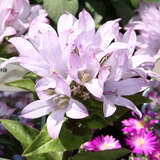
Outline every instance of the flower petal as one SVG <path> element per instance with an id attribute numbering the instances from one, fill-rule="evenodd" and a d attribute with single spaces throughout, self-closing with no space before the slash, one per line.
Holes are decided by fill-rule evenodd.
<path id="1" fill-rule="evenodd" d="M 88 112 L 84 105 L 76 100 L 72 99 L 70 99 L 69 107 L 67 108 L 66 115 L 71 118 L 75 119 L 79 119 L 84 118 L 88 116 Z"/>
<path id="2" fill-rule="evenodd" d="M 79 24 L 78 25 L 80 26 L 78 26 L 81 31 L 84 32 L 82 31 L 87 32 L 89 33 L 87 34 L 92 34 L 90 35 L 94 34 L 95 30 L 95 24 L 93 19 L 89 13 L 84 9 L 79 13 Z"/>
<path id="3" fill-rule="evenodd" d="M 36 101 L 35 101 L 26 106 L 22 111 L 21 116 L 25 118 L 29 118 L 32 119 L 41 117 L 48 114 L 48 113 L 52 111 L 52 107 L 50 103 L 48 102 L 50 101 L 42 100 L 38 100 Z"/>
<path id="4" fill-rule="evenodd" d="M 98 80 L 99 79 L 94 78 L 96 79 L 93 79 L 87 83 L 85 83 L 86 88 L 88 89 L 90 93 L 99 98 L 101 98 L 103 91 L 102 85 L 101 87 Z"/>
<path id="5" fill-rule="evenodd" d="M 126 107 L 130 109 L 136 113 L 140 118 L 142 117 L 142 113 L 140 111 L 135 105 L 133 102 L 123 97 L 119 97 L 121 96 L 117 97 L 111 100 L 115 103 L 113 104 L 116 104 L 117 105 Z"/>
<path id="6" fill-rule="evenodd" d="M 60 17 L 58 21 L 57 28 L 59 35 L 59 36 L 62 35 L 62 37 L 64 33 L 68 31 L 74 29 L 72 28 L 74 23 L 75 23 L 76 19 L 73 15 L 67 12 L 61 16 Z M 67 22 L 66 20 L 67 18 Z"/>
<path id="7" fill-rule="evenodd" d="M 115 113 L 116 109 L 116 107 L 111 101 L 109 97 L 110 96 L 104 96 L 103 99 L 103 107 L 104 117 L 108 117 Z"/>
<path id="8" fill-rule="evenodd" d="M 149 87 L 149 85 L 150 83 L 141 78 L 127 78 L 129 79 L 122 80 L 118 82 L 114 85 L 117 85 L 117 91 L 119 95 L 132 95 L 142 91 L 148 87 Z"/>
<path id="9" fill-rule="evenodd" d="M 114 33 L 116 29 L 117 31 L 119 28 L 118 21 L 119 23 L 120 19 L 115 19 L 117 20 L 109 21 L 104 24 L 97 30 L 95 38 L 95 44 L 99 44 L 101 49 L 106 49 L 111 42 L 114 38 L 115 37 Z"/>
<path id="10" fill-rule="evenodd" d="M 55 139 L 57 138 L 59 134 L 63 123 L 64 117 L 64 112 L 60 110 L 56 110 L 58 111 L 52 112 L 52 113 L 47 119 L 47 127 L 49 135 L 54 139 Z"/>
<path id="11" fill-rule="evenodd" d="M 48 99 L 51 95 L 50 94 L 46 94 L 45 90 L 46 91 L 48 89 L 54 89 L 56 86 L 56 82 L 52 79 L 51 81 L 47 80 L 50 78 L 46 77 L 48 78 L 43 78 L 37 81 L 36 84 L 35 88 L 39 98 L 42 99 Z"/>
<path id="12" fill-rule="evenodd" d="M 14 63 L 19 61 L 18 57 L 14 57 L 10 58 L 1 64 L 0 63 L 0 68 L 4 68 L 7 64 Z"/>
<path id="13" fill-rule="evenodd" d="M 25 68 L 26 68 L 37 74 L 41 76 L 45 76 L 49 74 L 50 68 L 49 64 L 45 61 L 45 60 L 40 54 L 34 47 L 30 42 L 23 38 L 19 37 L 15 37 L 13 38 L 12 38 L 8 41 L 10 42 L 16 47 L 20 54 L 19 59 L 20 64 Z M 39 63 L 40 62 L 42 63 Z"/>
<path id="14" fill-rule="evenodd" d="M 67 95 L 69 98 L 71 95 L 71 93 L 69 84 L 66 82 L 68 81 L 66 81 L 59 75 L 55 73 L 53 74 L 53 78 L 56 82 L 56 93 L 59 94 Z"/>

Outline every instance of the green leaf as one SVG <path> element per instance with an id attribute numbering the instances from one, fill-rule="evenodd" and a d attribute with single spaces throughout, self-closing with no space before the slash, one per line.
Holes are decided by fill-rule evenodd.
<path id="1" fill-rule="evenodd" d="M 24 79 L 38 79 L 39 77 L 35 74 L 33 72 L 29 72 L 24 75 Z"/>
<path id="2" fill-rule="evenodd" d="M 27 160 L 62 160 L 63 155 L 63 151 L 62 153 L 57 152 L 59 153 L 54 153 L 40 154 L 27 157 Z"/>
<path id="3" fill-rule="evenodd" d="M 92 129 L 87 127 L 88 126 L 84 125 L 86 126 L 79 124 L 77 134 L 75 135 L 81 136 L 79 137 L 83 137 L 81 138 L 85 141 L 83 142 L 90 141 L 91 140 L 93 135 L 92 134 Z"/>
<path id="4" fill-rule="evenodd" d="M 38 133 L 38 130 L 35 129 L 27 126 L 25 125 L 23 125 L 17 121 L 9 120 L 5 119 L 1 119 L 0 122 L 2 122 L 3 126 L 18 140 L 20 141 L 24 148 L 24 149 L 30 144 L 31 144 L 34 139 Z"/>
<path id="5" fill-rule="evenodd" d="M 61 15 L 65 13 L 65 11 L 67 11 L 73 14 L 74 16 L 77 13 L 78 9 L 78 0 L 53 0 L 55 1 L 51 0 L 43 0 L 43 3 L 44 7 L 48 13 L 48 15 L 52 20 L 53 22 L 57 23 L 58 20 Z"/>
<path id="6" fill-rule="evenodd" d="M 104 117 L 103 113 L 100 117 L 100 115 L 94 115 L 87 118 L 83 120 L 80 120 L 82 124 L 86 125 L 90 128 L 99 129 L 99 128 L 103 128 L 109 125 L 114 125 L 115 122 L 122 116 L 127 112 L 128 112 L 128 109 L 124 107 L 118 106 L 117 105 L 117 109 L 116 111 L 112 116 L 105 118 Z M 97 111 L 95 110 L 94 112 L 96 113 Z"/>
<path id="7" fill-rule="evenodd" d="M 22 155 L 27 157 L 30 156 L 38 154 L 54 152 L 54 153 L 58 155 L 56 156 L 63 154 L 61 153 L 65 151 L 65 149 L 60 140 L 59 139 L 53 140 L 48 134 L 47 128 L 45 125 L 44 127 L 41 131 L 40 133 L 35 139 L 32 144 L 28 146 Z"/>
<path id="8" fill-rule="evenodd" d="M 32 142 L 36 137 L 38 135 L 39 131 L 33 128 L 29 127 L 25 125 L 23 125 L 17 121 L 2 119 L 0 121 L 4 126 L 16 139 L 20 141 L 23 146 L 24 149 L 26 149 Z M 29 157 L 27 157 L 27 160 L 36 160 L 34 159 L 39 160 L 60 160 L 62 159 L 62 155 L 58 154 L 59 153 L 53 154 L 55 153 L 51 154 L 53 153 L 46 153 L 48 154 L 35 155 L 37 156 L 33 155 Z"/>
<path id="9" fill-rule="evenodd" d="M 105 15 L 106 10 L 104 1 L 100 0 L 101 1 L 93 0 L 86 0 L 85 3 L 85 8 L 92 14 L 96 25 L 99 25 Z"/>
<path id="10" fill-rule="evenodd" d="M 31 5 L 33 2 L 33 4 L 38 3 L 43 3 L 43 0 L 30 0 Z"/>
<path id="11" fill-rule="evenodd" d="M 112 3 L 115 9 L 116 13 L 119 18 L 122 18 L 122 22 L 121 20 L 122 25 L 128 24 L 127 23 L 130 19 L 132 16 L 133 18 L 134 12 L 128 4 L 127 2 L 126 4 L 126 2 L 122 0 L 118 1 L 114 1 L 112 0 Z"/>
<path id="12" fill-rule="evenodd" d="M 132 3 L 133 7 L 138 8 L 139 6 L 140 1 L 138 0 L 131 0 L 131 5 Z"/>
<path id="13" fill-rule="evenodd" d="M 68 130 L 64 124 L 62 129 L 61 130 L 61 134 L 60 132 L 59 138 L 61 141 L 61 142 L 66 149 L 69 150 L 73 150 L 79 148 L 81 144 L 83 144 L 85 141 L 82 137 L 75 135 L 72 134 L 71 131 Z"/>
<path id="14" fill-rule="evenodd" d="M 9 86 L 25 89 L 33 92 L 36 91 L 34 89 L 35 85 L 33 81 L 29 79 L 21 79 L 23 80 L 19 80 L 8 82 L 5 84 Z"/>
<path id="15" fill-rule="evenodd" d="M 149 103 L 153 101 L 149 99 L 148 98 L 143 96 L 140 94 L 134 94 L 136 95 L 129 96 L 125 96 L 126 98 L 130 100 L 136 105 L 140 105 L 145 103 Z"/>
<path id="16" fill-rule="evenodd" d="M 55 153 L 50 153 L 46 154 L 47 160 L 62 160 L 63 156 L 63 152 L 53 152 Z"/>
<path id="17" fill-rule="evenodd" d="M 110 150 L 95 152 L 86 152 L 80 153 L 76 155 L 69 159 L 72 160 L 99 160 L 97 159 L 104 160 L 117 160 L 117 159 L 122 157 L 130 153 L 132 151 L 123 148 L 122 149 L 118 149 Z"/>
<path id="18" fill-rule="evenodd" d="M 58 139 L 54 140 L 51 140 L 47 142 L 46 143 L 35 150 L 32 150 L 34 151 L 28 153 L 24 153 L 23 156 L 30 156 L 38 154 L 47 153 L 53 152 L 58 153 L 56 152 L 60 153 L 58 152 L 64 152 L 65 150 L 65 149 L 62 144 L 60 140 Z"/>

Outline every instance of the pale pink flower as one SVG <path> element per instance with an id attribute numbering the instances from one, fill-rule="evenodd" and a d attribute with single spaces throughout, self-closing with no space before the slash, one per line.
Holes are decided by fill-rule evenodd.
<path id="1" fill-rule="evenodd" d="M 75 39 L 74 47 L 75 47 L 70 57 L 70 66 L 69 71 L 71 78 L 75 80 L 78 83 L 85 86 L 89 91 L 91 93 L 96 97 L 101 98 L 102 96 L 104 81 L 103 75 L 106 73 L 103 69 L 101 71 L 100 64 L 100 60 L 105 56 L 115 50 L 127 48 L 129 47 L 126 43 L 118 42 L 110 43 L 114 40 L 116 31 L 117 30 L 119 29 L 119 24 L 118 26 L 119 19 L 113 21 L 109 21 L 107 22 L 98 29 L 96 33 L 95 28 L 95 24 L 93 19 L 89 13 L 87 11 L 83 10 L 79 15 L 79 19 L 75 21 L 76 26 L 75 31 L 73 30 L 77 35 Z M 100 79 L 96 77 L 99 75 Z"/>
<path id="2" fill-rule="evenodd" d="M 144 71 L 147 73 L 151 76 L 158 78 L 160 78 L 158 75 L 152 72 L 151 71 L 154 65 L 153 65 L 160 56 L 160 37 L 160 32 L 158 28 L 159 28 L 160 22 L 160 7 L 159 3 L 146 3 L 142 1 L 138 10 L 137 9 L 138 14 L 137 16 L 132 18 L 126 28 L 131 27 L 132 27 L 136 30 L 139 31 L 139 35 L 137 37 L 137 43 L 136 45 L 138 50 L 136 51 L 135 56 L 135 65 L 137 60 L 138 63 L 140 63 L 138 61 L 144 61 L 147 57 L 151 60 L 152 59 L 153 64 L 144 64 L 146 65 L 142 67 L 144 68 L 149 67 L 149 71 L 148 69 Z"/>
<path id="3" fill-rule="evenodd" d="M 13 57 L 8 60 L 1 65 L 1 67 L 3 67 L 9 63 L 15 62 L 19 62 L 20 65 L 29 70 L 42 77 L 50 76 L 51 74 L 55 72 L 61 75 L 65 78 L 68 76 L 67 72 L 67 62 L 64 56 L 63 57 L 64 53 L 61 50 L 60 45 L 56 31 L 49 25 L 44 23 L 38 23 L 34 24 L 34 22 L 31 26 L 32 30 L 31 28 L 27 36 L 28 40 L 24 38 L 20 37 L 15 37 L 10 39 L 9 41 L 16 47 L 19 52 L 19 56 L 17 57 Z"/>
<path id="4" fill-rule="evenodd" d="M 50 114 L 47 119 L 47 125 L 48 131 L 51 137 L 55 139 L 58 137 L 60 130 L 64 120 L 64 116 L 66 112 L 67 117 L 69 117 L 75 119 L 79 119 L 84 118 L 88 116 L 88 113 L 84 105 L 71 97 L 71 93 L 69 85 L 67 84 L 65 80 L 61 77 L 54 73 L 50 79 L 46 78 L 44 78 L 38 81 L 36 89 L 39 96 L 40 100 L 33 102 L 25 107 L 22 112 L 22 117 L 32 119 L 42 117 L 42 116 Z M 47 94 L 46 95 L 46 96 L 43 95 Z"/>
<path id="5" fill-rule="evenodd" d="M 0 42 L 2 42 L 4 38 L 4 37 L 14 35 L 21 35 L 25 33 L 29 27 L 29 26 L 34 19 L 36 19 L 36 21 L 40 21 L 46 23 L 48 23 L 48 21 L 46 17 L 47 16 L 47 12 L 45 10 L 44 11 L 40 5 L 32 6 L 31 7 L 28 0 L 1 0 L 0 3 L 0 16 L 1 14 L 0 23 Z"/>
<path id="6" fill-rule="evenodd" d="M 137 39 L 135 31 L 134 32 L 133 28 L 131 28 L 127 30 L 123 36 L 121 33 L 117 34 L 116 41 L 126 43 L 131 47 L 125 49 L 121 49 L 112 54 L 114 55 L 114 56 L 117 60 L 118 61 L 116 66 L 117 68 L 117 72 L 119 72 L 119 75 L 124 78 L 138 76 L 145 78 L 148 76 L 158 78 L 160 78 L 160 75 L 156 73 L 155 74 L 152 70 L 157 59 L 159 55 L 159 54 L 152 56 L 148 54 L 144 54 L 143 55 L 142 50 L 137 50 L 135 53 Z M 119 78 L 118 76 L 117 79 Z"/>
<path id="7" fill-rule="evenodd" d="M 144 90 L 149 85 L 147 81 L 146 83 L 145 80 L 141 78 L 130 78 L 126 79 L 118 81 L 114 81 L 111 79 L 106 81 L 104 85 L 103 100 L 103 104 L 104 116 L 106 117 L 111 116 L 116 110 L 116 106 L 114 105 L 123 106 L 124 106 L 130 109 L 135 112 L 135 113 L 141 117 L 142 117 L 142 115 L 138 108 L 136 107 L 134 103 L 126 98 L 122 97 L 124 96 L 133 95 Z"/>

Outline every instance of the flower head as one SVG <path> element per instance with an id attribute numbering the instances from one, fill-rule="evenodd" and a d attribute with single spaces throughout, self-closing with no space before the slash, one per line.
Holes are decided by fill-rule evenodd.
<path id="1" fill-rule="evenodd" d="M 155 148 L 157 144 L 157 137 L 153 135 L 152 131 L 149 131 L 147 134 L 145 131 L 141 130 L 140 134 L 134 135 L 135 136 L 130 136 L 126 139 L 126 143 L 133 149 L 132 152 L 135 153 L 143 155 L 143 154 L 148 155 L 152 154 L 153 152 L 154 150 L 155 152 Z"/>
<path id="2" fill-rule="evenodd" d="M 81 146 L 83 147 L 81 148 L 87 149 L 85 150 L 95 151 L 108 150 L 113 149 L 117 149 L 121 148 L 121 146 L 119 142 L 119 140 L 117 140 L 112 136 L 107 135 L 105 136 L 101 135 L 103 136 L 99 136 L 95 138 L 91 141 L 87 142 Z"/>
<path id="3" fill-rule="evenodd" d="M 137 133 L 138 133 L 142 130 L 140 129 L 145 129 L 146 125 L 143 120 L 139 120 L 132 118 L 128 118 L 130 119 L 124 120 L 123 119 L 122 124 L 124 128 L 122 130 L 124 133 L 131 134 L 131 135 Z"/>
<path id="4" fill-rule="evenodd" d="M 64 116 L 66 113 L 67 117 L 69 117 L 73 119 L 80 119 L 84 118 L 88 116 L 88 113 L 84 105 L 71 97 L 71 91 L 67 82 L 61 77 L 55 73 L 50 78 L 50 80 L 47 76 L 47 78 L 43 78 L 38 81 L 36 86 L 36 90 L 40 99 L 31 103 L 24 108 L 22 112 L 22 117 L 32 119 L 42 117 L 42 116 L 50 114 L 47 119 L 47 128 L 50 136 L 55 139 L 57 138 L 61 129 L 64 120 Z"/>

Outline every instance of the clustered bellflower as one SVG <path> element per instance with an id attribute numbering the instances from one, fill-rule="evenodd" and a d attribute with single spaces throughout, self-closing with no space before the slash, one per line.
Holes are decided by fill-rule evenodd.
<path id="1" fill-rule="evenodd" d="M 72 97 L 72 91 L 71 87 L 76 83 L 76 86 L 81 86 L 86 88 L 89 94 L 90 94 L 98 101 L 103 102 L 103 107 L 104 117 L 111 116 L 116 110 L 117 106 L 124 106 L 132 110 L 140 117 L 142 117 L 141 113 L 134 103 L 125 97 L 141 92 L 150 86 L 150 80 L 147 79 L 148 76 L 158 77 L 159 75 L 153 73 L 149 65 L 153 66 L 155 62 L 155 58 L 150 56 L 144 56 L 140 54 L 136 55 L 134 54 L 137 42 L 137 38 L 133 28 L 129 28 L 124 34 L 120 33 L 119 19 L 109 21 L 100 26 L 98 30 L 96 30 L 94 21 L 90 14 L 85 10 L 82 10 L 79 14 L 78 18 L 67 12 L 60 17 L 57 26 L 57 32 L 48 24 L 40 20 L 33 20 L 29 27 L 28 33 L 23 36 L 19 36 L 9 39 L 9 42 L 13 44 L 19 52 L 19 56 L 10 58 L 0 66 L 1 68 L 5 66 L 9 63 L 18 62 L 23 67 L 36 74 L 41 78 L 36 83 L 35 89 L 40 100 L 33 102 L 25 107 L 22 112 L 22 117 L 31 118 L 38 118 L 48 114 L 47 123 L 48 132 L 54 139 L 58 137 L 65 116 L 75 119 L 80 119 L 88 116 L 88 111 L 82 103 Z"/>

